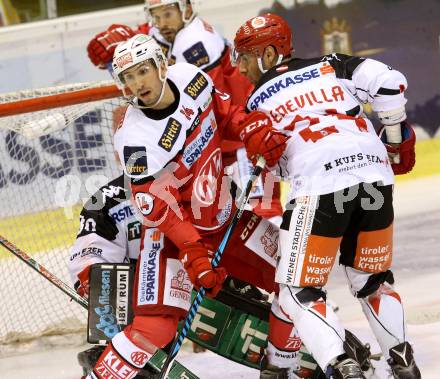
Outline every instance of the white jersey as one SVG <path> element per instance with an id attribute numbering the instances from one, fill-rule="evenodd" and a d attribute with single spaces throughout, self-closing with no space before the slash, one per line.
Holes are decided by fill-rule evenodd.
<path id="1" fill-rule="evenodd" d="M 192 64 L 206 71 L 219 64 L 222 57 L 227 51 L 227 47 L 225 39 L 210 25 L 198 17 L 196 17 L 177 33 L 173 44 L 167 43 L 160 34 L 157 28 L 153 27 L 148 33 L 156 39 L 163 49 L 170 63 L 179 63 L 184 62 Z"/>
<path id="2" fill-rule="evenodd" d="M 380 181 L 386 185 L 393 184 L 394 178 L 385 147 L 378 137 L 372 124 L 365 116 L 362 105 L 370 102 L 374 111 L 385 111 L 402 107 L 406 102 L 402 92 L 408 86 L 405 77 L 400 73 L 377 61 L 338 54 L 306 60 L 293 59 L 268 71 L 262 78 L 249 98 L 247 104 L 248 110 L 260 110 L 269 115 L 275 127 L 291 136 L 283 156 L 274 170 L 281 176 L 291 181 L 291 198 L 309 195 L 317 195 L 334 192 L 362 182 L 370 183 Z"/>
<path id="3" fill-rule="evenodd" d="M 78 279 L 76 275 L 89 265 L 97 263 L 128 263 L 138 259 L 140 247 L 141 223 L 142 219 L 130 200 L 130 193 L 128 184 L 124 183 L 124 176 L 121 175 L 98 190 L 86 203 L 80 214 L 80 225 L 76 240 L 71 249 L 71 255 L 68 262 L 68 268 L 74 284 Z"/>
<path id="4" fill-rule="evenodd" d="M 213 87 L 211 78 L 192 64 L 178 63 L 169 67 L 167 77 L 168 82 L 176 98 L 175 104 L 162 111 L 144 110 L 128 106 L 122 125 L 116 132 L 114 138 L 115 148 L 123 165 L 126 175 L 143 188 L 139 193 L 134 193 L 138 206 L 145 217 L 152 222 L 147 225 L 156 227 L 156 221 L 163 226 L 169 218 L 168 210 L 172 210 L 171 214 L 182 216 L 178 206 L 182 205 L 186 210 L 193 225 L 201 231 L 215 230 L 225 224 L 232 212 L 232 205 L 229 199 L 226 205 L 218 203 L 223 173 L 218 126 L 214 112 Z M 178 190 L 178 203 L 174 204 L 170 191 Z M 172 188 L 167 188 L 167 180 Z M 170 172 L 162 171 L 166 167 Z"/>

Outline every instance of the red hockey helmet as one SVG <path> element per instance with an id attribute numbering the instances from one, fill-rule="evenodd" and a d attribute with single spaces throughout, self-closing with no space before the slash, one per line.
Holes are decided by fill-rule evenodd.
<path id="1" fill-rule="evenodd" d="M 262 57 L 265 48 L 269 46 L 273 46 L 281 57 L 280 61 L 285 57 L 291 55 L 293 51 L 292 38 L 292 32 L 287 22 L 281 17 L 272 13 L 268 13 L 255 17 L 245 22 L 237 31 L 234 40 L 234 60 L 237 61 L 240 54 L 246 53 L 251 54 L 255 54 L 258 58 Z"/>

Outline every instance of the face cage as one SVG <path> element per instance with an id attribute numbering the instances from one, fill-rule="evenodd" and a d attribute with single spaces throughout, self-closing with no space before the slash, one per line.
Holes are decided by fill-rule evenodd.
<path id="1" fill-rule="evenodd" d="M 181 1 L 176 0 L 174 3 L 170 4 L 160 5 L 152 7 L 148 7 L 148 5 L 144 5 L 144 11 L 146 15 L 146 19 L 147 23 L 153 26 L 154 26 L 153 19 L 153 17 L 150 10 L 153 9 L 163 6 L 168 6 L 176 4 L 178 5 L 178 7 L 182 14 L 182 20 L 185 26 L 193 20 L 196 15 L 193 7 L 193 12 L 189 18 L 185 18 L 185 15 L 188 4 L 186 0 L 183 5 Z"/>

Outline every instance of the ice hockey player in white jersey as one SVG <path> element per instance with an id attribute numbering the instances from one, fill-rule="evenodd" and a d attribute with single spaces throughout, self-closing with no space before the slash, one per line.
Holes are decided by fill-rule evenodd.
<path id="1" fill-rule="evenodd" d="M 335 378 L 364 378 L 363 373 L 345 345 L 344 329 L 333 310 L 326 303 L 326 293 L 323 289 L 340 250 L 340 262 L 343 266 L 351 292 L 359 300 L 368 321 L 395 378 L 420 378 L 406 330 L 405 319 L 400 297 L 393 287 L 394 279 L 390 269 L 393 250 L 393 209 L 392 200 L 394 173 L 403 174 L 411 170 L 415 162 L 415 134 L 406 120 L 404 92 L 408 83 L 401 73 L 375 60 L 337 54 L 308 59 L 293 58 L 291 31 L 286 21 L 277 15 L 266 14 L 248 20 L 237 31 L 234 42 L 235 58 L 240 71 L 256 85 L 246 107 L 255 121 L 239 131 L 250 156 L 256 155 L 264 145 L 252 137 L 263 131 L 266 138 L 281 131 L 286 137 L 285 145 L 278 145 L 271 162 L 273 171 L 290 182 L 291 188 L 281 226 L 276 280 L 280 285 L 280 307 L 294 322 L 303 341 L 327 376 Z M 363 106 L 369 102 L 385 128 L 381 141 L 370 121 L 363 112 Z"/>
<path id="2" fill-rule="evenodd" d="M 138 259 L 140 248 L 140 237 L 142 217 L 136 211 L 131 202 L 129 189 L 124 181 L 124 175 L 121 174 L 106 185 L 100 188 L 85 204 L 80 214 L 80 225 L 76 240 L 71 249 L 71 255 L 68 262 L 68 267 L 75 289 L 81 296 L 88 296 L 88 280 L 90 265 L 97 263 L 135 263 Z"/>
<path id="3" fill-rule="evenodd" d="M 127 263 L 136 264 L 139 257 L 142 218 L 131 200 L 130 186 L 126 176 L 122 174 L 99 189 L 85 204 L 79 215 L 79 229 L 76 240 L 71 249 L 71 254 L 67 263 L 74 287 L 79 294 L 87 298 L 89 293 L 89 274 L 91 265 L 99 263 Z M 271 319 L 271 328 L 277 332 L 270 333 L 269 344 L 278 344 L 282 347 L 287 344 L 293 346 L 294 341 L 300 347 L 301 341 L 294 336 L 290 336 L 292 328 L 291 324 L 276 320 L 275 317 L 283 317 L 275 304 L 272 308 Z M 236 298 L 243 297 L 249 300 L 261 300 L 261 294 L 258 289 L 237 278 L 229 277 L 223 288 L 227 294 L 231 292 Z M 78 360 L 85 370 L 89 371 L 95 364 L 104 347 L 99 345 L 78 353 Z M 160 240 L 161 232 L 157 229 L 151 229 L 149 234 L 156 237 L 152 239 Z M 284 355 L 290 355 L 296 358 L 297 346 L 293 350 L 283 349 Z M 248 270 L 244 268 L 248 275 L 251 271 L 260 272 L 261 268 Z M 267 266 L 270 270 L 274 276 L 273 266 Z M 279 232 L 273 228 L 274 236 Z M 254 218 L 251 223 L 258 225 Z M 264 238 L 270 238 L 269 234 Z M 297 358 L 292 361 L 297 362 Z"/>
<path id="4" fill-rule="evenodd" d="M 137 33 L 148 34 L 154 37 L 161 47 L 170 64 L 185 62 L 197 66 L 209 75 L 217 88 L 220 88 L 231 97 L 232 103 L 243 106 L 253 87 L 247 78 L 243 75 L 231 64 L 229 43 L 225 39 L 215 28 L 197 15 L 192 0 L 145 0 L 145 9 L 148 23 L 140 25 L 136 31 L 125 25 L 113 24 L 105 31 L 92 38 L 87 47 L 88 55 L 93 64 L 100 68 L 110 68 L 114 50 L 119 42 L 125 41 Z M 251 197 L 260 199 L 259 203 L 255 203 L 254 209 L 257 214 L 266 218 L 276 217 L 275 222 L 279 221 L 282 210 L 280 202 L 280 183 L 265 171 L 257 183 Z M 239 163 L 234 167 L 237 177 L 244 177 L 252 169 L 248 161 L 241 141 L 231 140 L 223 137 L 221 146 L 225 165 L 231 165 L 234 161 Z"/>
<path id="5" fill-rule="evenodd" d="M 150 36 L 138 35 L 117 46 L 113 63 L 114 70 L 123 92 L 132 99 L 114 138 L 115 148 L 130 184 L 133 202 L 142 216 L 140 255 L 137 264 L 133 299 L 134 321 L 114 337 L 101 356 L 89 378 L 104 378 L 116 366 L 118 370 L 111 374 L 117 379 L 130 375 L 135 376 L 157 348 L 165 347 L 174 337 L 178 322 L 188 310 L 192 285 L 206 287 L 208 296 L 215 296 L 221 287 L 226 275 L 225 268 L 212 269 L 209 259 L 212 249 L 218 246 L 235 207 L 229 186 L 230 181 L 224 170 L 220 145 L 220 134 L 227 126 L 246 122 L 247 118 L 242 107 L 233 106 L 224 93 L 215 91 L 210 77 L 193 65 L 182 62 L 169 67 L 160 47 Z M 278 228 L 250 211 L 245 211 L 222 257 L 221 265 L 227 268 L 229 274 L 270 292 L 274 290 L 274 273 Z M 284 343 L 294 365 L 300 344 L 290 321 L 278 310 L 279 318 L 270 322 L 276 332 L 277 342 Z M 293 338 L 297 343 L 292 346 Z"/>

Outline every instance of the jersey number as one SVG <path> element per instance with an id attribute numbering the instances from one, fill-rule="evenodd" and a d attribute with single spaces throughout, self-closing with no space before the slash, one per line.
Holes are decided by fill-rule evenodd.
<path id="1" fill-rule="evenodd" d="M 319 117 L 302 117 L 297 115 L 291 124 L 294 128 L 297 123 L 308 121 L 309 122 L 309 126 L 299 132 L 300 136 L 304 139 L 305 142 L 311 141 L 314 143 L 323 138 L 334 133 L 339 133 L 338 129 L 333 125 L 327 126 L 320 129 L 315 128 L 314 127 L 312 131 L 312 126 L 320 123 Z M 333 115 L 340 120 L 350 120 L 354 121 L 360 132 L 368 132 L 366 121 L 362 118 L 357 118 L 349 116 L 338 114 Z"/>

